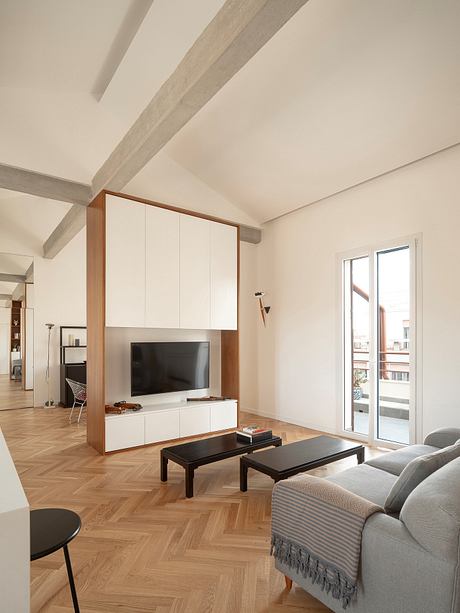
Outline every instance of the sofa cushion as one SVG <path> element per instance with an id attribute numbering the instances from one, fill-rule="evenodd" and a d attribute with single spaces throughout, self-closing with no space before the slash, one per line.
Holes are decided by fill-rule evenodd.
<path id="1" fill-rule="evenodd" d="M 460 457 L 460 440 L 455 444 L 435 451 L 431 453 L 414 459 L 405 467 L 392 487 L 385 502 L 385 511 L 389 513 L 399 513 L 407 498 L 412 491 L 423 481 L 429 476 L 450 461 Z"/>
<path id="2" fill-rule="evenodd" d="M 454 564 L 458 563 L 460 527 L 460 457 L 448 463 L 428 477 L 409 495 L 401 510 L 400 519 L 417 542 L 436 557 L 449 560 Z"/>
<path id="3" fill-rule="evenodd" d="M 401 474 L 403 470 L 413 459 L 433 452 L 438 451 L 438 447 L 427 445 L 412 445 L 407 447 L 386 453 L 367 461 L 366 464 L 387 472 L 397 476 Z"/>
<path id="4" fill-rule="evenodd" d="M 327 479 L 360 496 L 383 507 L 388 494 L 397 479 L 397 477 L 389 473 L 367 465 L 362 464 L 326 478 Z"/>

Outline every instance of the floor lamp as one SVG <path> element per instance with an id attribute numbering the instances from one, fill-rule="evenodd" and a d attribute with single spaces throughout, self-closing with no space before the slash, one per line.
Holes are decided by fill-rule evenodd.
<path id="1" fill-rule="evenodd" d="M 51 332 L 54 325 L 53 323 L 48 323 L 44 325 L 48 328 L 48 336 L 47 359 L 46 377 L 48 396 L 48 400 L 45 402 L 44 407 L 54 407 L 54 400 L 50 400 L 50 350 Z"/>

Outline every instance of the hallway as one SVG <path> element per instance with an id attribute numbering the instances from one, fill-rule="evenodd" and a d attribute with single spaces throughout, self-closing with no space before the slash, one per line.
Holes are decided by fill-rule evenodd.
<path id="1" fill-rule="evenodd" d="M 0 375 L 0 411 L 3 410 L 23 408 L 33 407 L 33 391 L 24 391 L 22 388 L 22 383 L 17 381 L 11 380 L 7 374 Z"/>

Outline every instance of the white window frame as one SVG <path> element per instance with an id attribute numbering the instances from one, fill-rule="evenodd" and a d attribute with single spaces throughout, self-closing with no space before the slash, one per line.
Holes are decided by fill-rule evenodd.
<path id="1" fill-rule="evenodd" d="M 410 403 L 409 444 L 423 442 L 422 361 L 422 233 L 417 234 L 378 242 L 337 254 L 336 259 L 337 281 L 337 315 L 336 320 L 337 356 L 336 374 L 337 406 L 337 421 L 336 430 L 339 435 L 356 440 L 369 443 L 370 445 L 392 449 L 404 447 L 405 445 L 376 438 L 376 396 L 377 392 L 376 359 L 377 320 L 375 299 L 376 291 L 376 271 L 377 253 L 409 245 L 411 270 L 410 305 L 411 337 L 410 344 Z M 360 257 L 369 257 L 370 297 L 369 302 L 370 332 L 369 365 L 370 369 L 369 404 L 369 431 L 368 436 L 344 430 L 344 335 L 343 318 L 344 304 L 343 281 L 343 261 Z"/>

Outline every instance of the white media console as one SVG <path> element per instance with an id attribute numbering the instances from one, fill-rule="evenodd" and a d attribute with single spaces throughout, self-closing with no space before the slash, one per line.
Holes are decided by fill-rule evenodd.
<path id="1" fill-rule="evenodd" d="M 121 414 L 110 414 L 105 416 L 105 450 L 108 452 L 207 433 L 220 431 L 237 427 L 237 400 L 224 400 L 218 401 L 170 402 L 166 404 L 157 404 L 143 407 L 140 411 Z"/>

